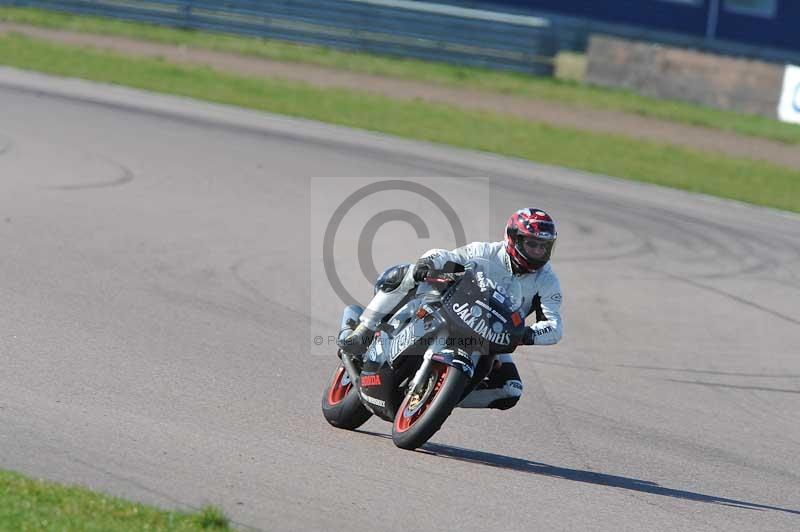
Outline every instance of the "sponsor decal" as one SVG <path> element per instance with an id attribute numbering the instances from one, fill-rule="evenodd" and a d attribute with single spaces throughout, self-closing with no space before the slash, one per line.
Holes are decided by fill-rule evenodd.
<path id="1" fill-rule="evenodd" d="M 392 339 L 391 346 L 392 360 L 410 345 L 414 340 L 412 327 L 408 325 L 394 338 Z"/>
<path id="2" fill-rule="evenodd" d="M 548 298 L 552 300 L 552 301 L 559 302 L 563 301 L 562 300 L 562 295 L 559 291 Z"/>
<path id="3" fill-rule="evenodd" d="M 374 362 L 378 360 L 379 355 L 383 354 L 381 342 L 379 339 L 375 341 L 373 346 L 371 346 L 368 352 L 368 359 Z"/>
<path id="4" fill-rule="evenodd" d="M 511 387 L 516 389 L 523 390 L 523 386 L 520 380 L 509 380 L 505 382 L 505 386 Z"/>
<path id="5" fill-rule="evenodd" d="M 505 267 L 506 270 L 511 273 L 513 270 L 511 262 L 511 260 L 508 254 L 505 250 L 505 248 L 502 248 L 500 252 L 501 254 L 501 258 Z"/>
<path id="6" fill-rule="evenodd" d="M 532 329 L 534 336 L 540 336 L 549 333 L 553 331 L 552 327 L 548 326 L 545 327 L 541 329 Z"/>
<path id="7" fill-rule="evenodd" d="M 489 289 L 496 289 L 496 284 L 492 280 L 485 276 L 484 272 L 478 271 L 476 275 L 476 280 L 481 292 L 485 292 Z"/>
<path id="8" fill-rule="evenodd" d="M 511 317 L 513 325 L 516 327 L 522 324 L 522 319 L 519 313 L 515 312 L 516 313 L 513 313 Z"/>
<path id="9" fill-rule="evenodd" d="M 502 333 L 503 329 L 504 331 L 504 324 L 500 322 L 497 321 L 493 322 L 491 327 L 493 332 L 498 333 Z"/>
<path id="10" fill-rule="evenodd" d="M 381 380 L 380 375 L 376 374 L 369 375 L 362 375 L 360 380 L 361 386 L 365 387 L 378 386 L 382 384 Z"/>
<path id="11" fill-rule="evenodd" d="M 493 298 L 502 304 L 505 302 L 505 296 L 500 293 L 499 291 L 495 291 L 492 296 Z"/>
<path id="12" fill-rule="evenodd" d="M 495 317 L 500 320 L 503 324 L 507 323 L 507 320 L 499 313 L 493 309 L 492 308 L 491 312 L 493 315 Z"/>
<path id="13" fill-rule="evenodd" d="M 383 408 L 385 408 L 385 401 L 371 397 L 362 392 L 361 397 L 367 402 L 376 406 Z"/>
<path id="14" fill-rule="evenodd" d="M 491 307 L 487 304 L 480 300 L 477 300 L 475 303 L 480 306 L 487 310 L 487 311 L 491 311 Z"/>
<path id="15" fill-rule="evenodd" d="M 457 315 L 466 325 L 480 336 L 493 343 L 504 345 L 510 345 L 511 340 L 509 334 L 505 332 L 498 333 L 491 329 L 485 318 L 472 315 L 469 302 L 462 304 L 453 304 L 452 309 Z"/>

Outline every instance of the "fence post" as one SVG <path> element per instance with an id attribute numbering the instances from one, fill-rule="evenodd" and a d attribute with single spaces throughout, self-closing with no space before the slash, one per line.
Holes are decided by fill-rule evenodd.
<path id="1" fill-rule="evenodd" d="M 192 0 L 185 0 L 181 5 L 179 10 L 183 20 L 183 24 L 180 26 L 184 29 L 192 29 L 193 27 L 191 23 L 192 21 Z"/>

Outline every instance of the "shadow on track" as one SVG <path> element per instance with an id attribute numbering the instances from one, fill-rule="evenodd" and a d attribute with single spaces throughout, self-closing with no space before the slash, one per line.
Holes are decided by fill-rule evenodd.
<path id="1" fill-rule="evenodd" d="M 794 389 L 776 388 L 761 386 L 735 385 L 733 384 L 718 383 L 698 381 L 693 381 L 674 379 L 662 379 L 667 381 L 679 383 L 699 385 L 710 387 L 739 389 L 765 391 L 800 394 L 800 389 Z"/>
<path id="2" fill-rule="evenodd" d="M 565 468 L 519 458 L 439 444 L 428 443 L 416 452 L 429 455 L 504 469 L 586 483 L 623 489 L 686 500 L 757 510 L 773 510 L 800 515 L 800 510 L 795 510 L 731 499 L 665 487 L 649 481 L 582 470 Z M 389 435 L 360 430 L 356 431 L 365 434 L 390 439 Z"/>

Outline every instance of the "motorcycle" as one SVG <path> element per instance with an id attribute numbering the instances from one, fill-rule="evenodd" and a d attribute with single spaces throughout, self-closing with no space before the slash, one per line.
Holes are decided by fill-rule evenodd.
<path id="1" fill-rule="evenodd" d="M 335 427 L 350 430 L 358 428 L 373 415 L 392 423 L 392 440 L 397 447 L 412 450 L 420 447 L 438 431 L 454 409 L 490 372 L 497 354 L 513 352 L 522 339 L 525 325 L 520 310 L 523 302 L 521 284 L 507 270 L 488 260 L 477 258 L 462 266 L 450 261 L 440 270 L 430 272 L 414 293 L 408 296 L 379 324 L 372 343 L 363 356 L 353 357 L 339 350 L 340 362 L 322 396 L 322 409 L 325 419 Z M 354 305 L 344 308 L 339 338 L 344 338 L 356 327 L 363 308 Z"/>

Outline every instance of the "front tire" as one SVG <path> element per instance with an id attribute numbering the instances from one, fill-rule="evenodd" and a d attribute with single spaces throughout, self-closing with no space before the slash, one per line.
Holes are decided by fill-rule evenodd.
<path id="1" fill-rule="evenodd" d="M 367 421 L 373 415 L 362 404 L 357 392 L 356 388 L 350 380 L 344 366 L 340 363 L 334 372 L 332 377 L 322 396 L 322 412 L 328 423 L 335 427 L 348 430 L 354 430 Z"/>
<path id="2" fill-rule="evenodd" d="M 428 441 L 440 428 L 460 400 L 465 387 L 469 381 L 469 377 L 459 370 L 442 363 L 436 363 L 431 366 L 431 371 L 422 391 L 418 394 L 408 393 L 401 404 L 395 417 L 392 429 L 392 438 L 396 446 L 404 449 L 411 450 L 418 448 Z"/>

